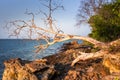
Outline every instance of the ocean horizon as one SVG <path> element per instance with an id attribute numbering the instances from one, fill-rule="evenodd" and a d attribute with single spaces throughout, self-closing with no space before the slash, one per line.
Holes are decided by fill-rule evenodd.
<path id="1" fill-rule="evenodd" d="M 14 58 L 20 58 L 24 60 L 33 60 L 42 58 L 46 56 L 52 55 L 58 52 L 63 44 L 64 43 L 72 41 L 70 40 L 63 42 L 57 43 L 53 45 L 52 45 L 45 50 L 39 53 L 35 53 L 36 48 L 35 50 L 34 46 L 41 44 L 45 44 L 46 42 L 43 40 L 38 40 L 40 41 L 28 39 L 0 39 L 0 80 L 2 79 L 2 76 L 4 68 L 4 61 Z"/>
<path id="2" fill-rule="evenodd" d="M 43 51 L 40 53 L 35 53 L 36 48 L 35 50 L 34 46 L 41 44 L 45 44 L 45 41 L 43 40 L 38 41 L 34 40 L 26 39 L 0 39 L 0 80 L 2 79 L 2 76 L 4 68 L 4 61 L 14 58 L 20 58 L 24 60 L 33 60 L 42 58 L 49 55 L 55 54 L 59 49 L 62 44 L 58 43 L 60 44 L 55 44 L 56 47 L 54 47 L 54 45 L 50 47 L 44 51 Z"/>

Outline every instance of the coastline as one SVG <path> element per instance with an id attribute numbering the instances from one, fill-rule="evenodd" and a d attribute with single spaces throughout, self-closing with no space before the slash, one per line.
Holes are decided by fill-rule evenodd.
<path id="1" fill-rule="evenodd" d="M 39 59 L 36 60 L 31 62 L 27 61 L 20 60 L 18 59 L 14 59 L 3 64 L 7 65 L 5 69 L 6 71 L 6 68 L 9 66 L 6 64 L 11 64 L 11 62 L 14 62 L 18 64 L 22 65 L 22 69 L 24 66 L 25 70 L 25 71 L 30 72 L 32 74 L 31 77 L 29 76 L 25 76 L 29 79 L 25 79 L 28 80 L 35 75 L 34 76 L 34 80 L 44 79 L 47 80 L 110 80 L 118 78 L 118 79 L 120 78 L 119 74 L 115 75 L 110 73 L 109 68 L 105 67 L 103 64 L 103 58 L 96 58 L 88 60 L 82 61 L 80 61 L 77 63 L 72 67 L 71 65 L 72 61 L 76 58 L 77 55 L 79 55 L 78 53 L 80 50 L 85 51 L 91 51 L 91 47 L 90 46 L 86 46 L 79 44 L 75 42 L 71 43 L 67 43 L 62 46 L 60 51 L 57 53 L 43 58 L 39 60 Z M 7 79 L 6 78 L 5 75 L 10 76 L 12 75 L 8 74 L 10 75 L 5 74 L 5 71 L 4 72 L 3 76 L 4 78 L 3 80 Z M 41 66 L 37 67 L 35 66 L 38 65 L 43 65 Z M 17 76 L 19 72 L 20 71 L 18 71 Z M 28 65 L 27 67 L 25 66 Z M 17 66 L 16 69 L 18 68 Z M 25 73 L 28 74 L 30 73 Z M 22 72 L 21 74 L 23 74 Z M 25 63 L 22 63 L 23 62 Z M 14 70 L 13 71 L 14 73 Z M 41 76 L 43 77 L 40 77 Z"/>

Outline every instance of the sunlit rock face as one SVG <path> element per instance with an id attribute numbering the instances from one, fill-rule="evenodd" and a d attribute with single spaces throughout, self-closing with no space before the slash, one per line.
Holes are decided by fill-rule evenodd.
<path id="1" fill-rule="evenodd" d="M 104 59 L 103 61 L 103 65 L 108 68 L 109 68 L 110 73 L 120 73 L 120 53 L 117 53 L 113 54 L 107 54 Z"/>
<path id="2" fill-rule="evenodd" d="M 2 80 L 47 80 L 51 79 L 55 72 L 54 66 L 53 65 L 49 65 L 48 66 L 47 61 L 46 59 L 42 59 L 33 61 L 28 61 L 22 60 L 18 58 L 16 59 L 12 59 L 4 62 L 5 67 Z"/>

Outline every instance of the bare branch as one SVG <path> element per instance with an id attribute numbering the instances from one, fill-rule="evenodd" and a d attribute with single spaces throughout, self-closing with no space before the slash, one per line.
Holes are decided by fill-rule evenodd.
<path id="1" fill-rule="evenodd" d="M 79 52 L 82 54 L 76 58 L 72 63 L 71 66 L 72 66 L 76 65 L 74 64 L 81 60 L 87 60 L 93 58 L 98 58 L 102 57 L 109 52 L 101 50 L 95 53 L 87 53 Z"/>
<path id="2" fill-rule="evenodd" d="M 46 49 L 47 47 L 48 49 L 48 45 L 46 44 L 47 45 L 43 45 L 35 46 L 36 50 L 34 51 L 37 53 Z"/>
<path id="3" fill-rule="evenodd" d="M 108 0 L 81 0 L 81 4 L 82 3 L 80 6 L 78 11 L 80 12 L 77 14 L 78 23 L 76 24 L 79 25 L 83 22 L 88 22 L 88 21 L 90 17 L 91 16 L 97 13 L 98 9 L 101 8 L 101 7 L 103 4 L 108 2 Z"/>
<path id="4" fill-rule="evenodd" d="M 72 39 L 82 40 L 87 41 L 95 45 L 95 47 L 99 47 L 101 50 L 95 53 L 85 53 L 81 52 L 81 55 L 76 58 L 71 65 L 72 66 L 80 60 L 84 60 L 92 58 L 100 57 L 107 53 L 106 50 L 107 48 L 108 50 L 108 45 L 106 45 L 106 44 L 89 37 L 86 37 L 74 35 L 65 34 L 63 31 L 58 29 L 58 26 L 55 25 L 55 22 L 52 15 L 54 11 L 55 11 L 60 8 L 62 8 L 64 7 L 60 5 L 62 4 L 55 4 L 53 5 L 52 1 L 54 0 L 49 0 L 47 1 L 47 5 L 45 4 L 42 5 L 46 7 L 47 7 L 48 11 L 49 12 L 46 12 L 39 10 L 41 14 L 43 14 L 45 17 L 44 21 L 48 28 L 40 27 L 42 26 L 37 26 L 35 23 L 35 18 L 34 20 L 35 16 L 34 13 L 30 12 L 29 13 L 27 9 L 25 14 L 32 16 L 32 18 L 28 21 L 21 20 L 17 20 L 10 22 L 14 27 L 13 34 L 10 36 L 16 36 L 20 35 L 23 30 L 27 29 L 28 31 L 28 36 L 31 40 L 32 38 L 32 36 L 36 34 L 38 35 L 37 40 L 44 39 L 46 42 L 46 44 L 40 44 L 36 46 L 35 45 L 36 50 L 35 52 L 37 53 L 44 50 L 50 46 L 56 43 L 61 42 Z M 86 3 L 84 7 L 84 12 L 85 12 L 90 15 L 94 13 L 89 12 L 90 10 L 91 9 L 87 7 L 95 7 L 96 5 L 95 1 L 94 1 L 90 3 L 93 5 L 90 5 Z M 84 18 L 87 18 L 83 16 L 85 15 L 82 15 L 83 19 Z M 51 35 L 53 36 L 51 38 L 50 34 Z M 93 0 L 89 0 L 91 1 Z M 79 15 L 81 16 L 81 14 Z M 48 35 L 49 33 L 50 35 Z M 88 19 L 88 16 L 87 17 Z"/>
<path id="5" fill-rule="evenodd" d="M 39 13 L 37 14 L 41 13 L 47 18 L 48 17 L 47 13 L 46 13 L 43 11 L 39 9 Z"/>
<path id="6" fill-rule="evenodd" d="M 42 34 L 38 32 L 38 33 L 41 37 L 41 39 L 44 39 L 48 44 L 50 41 L 50 37 L 49 37 L 43 34 L 45 33 L 42 33 Z"/>
<path id="7" fill-rule="evenodd" d="M 52 12 L 58 9 L 59 8 L 63 9 L 64 11 L 64 7 L 62 6 L 59 6 L 55 7 L 53 10 L 52 8 Z"/>

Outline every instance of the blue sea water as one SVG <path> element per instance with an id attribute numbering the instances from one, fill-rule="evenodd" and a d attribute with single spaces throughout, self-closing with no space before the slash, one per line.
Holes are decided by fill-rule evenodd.
<path id="1" fill-rule="evenodd" d="M 70 41 L 66 41 L 62 43 L 58 43 L 57 43 L 49 47 L 44 51 L 43 51 L 40 53 L 36 55 L 34 46 L 41 44 L 45 44 L 45 41 L 43 40 L 38 41 L 34 40 L 17 39 L 0 39 L 0 80 L 1 80 L 4 68 L 4 66 L 3 62 L 6 60 L 8 60 L 12 58 L 20 58 L 26 60 L 32 60 L 45 57 L 46 56 L 54 54 L 59 51 L 60 47 L 64 44 L 63 43 L 68 42 Z"/>
<path id="2" fill-rule="evenodd" d="M 18 39 L 0 39 L 0 80 L 1 80 L 4 68 L 4 66 L 3 62 L 6 60 L 8 60 L 12 58 L 19 58 L 27 60 L 33 60 L 38 58 L 42 58 L 49 55 L 55 54 L 59 49 L 62 44 L 63 43 L 58 43 L 50 47 L 46 50 L 38 54 L 37 54 L 34 52 L 35 50 L 34 46 L 38 45 L 42 43 L 43 44 L 45 44 L 45 41 L 43 40 L 38 41 L 34 40 L 30 40 Z"/>

